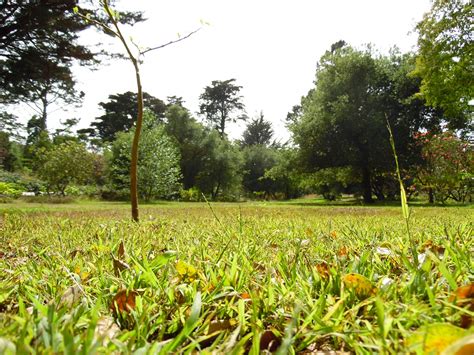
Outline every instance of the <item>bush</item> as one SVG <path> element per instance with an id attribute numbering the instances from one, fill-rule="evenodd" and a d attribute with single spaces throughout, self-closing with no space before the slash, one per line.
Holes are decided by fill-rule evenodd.
<path id="1" fill-rule="evenodd" d="M 196 187 L 192 187 L 192 188 L 186 190 L 181 188 L 180 193 L 180 200 L 185 201 L 191 201 L 195 202 L 203 200 L 202 199 L 202 195 L 200 190 Z"/>
<path id="2" fill-rule="evenodd" d="M 23 191 L 22 187 L 17 184 L 14 183 L 0 182 L 0 196 L 10 198 L 17 198 L 21 195 Z"/>

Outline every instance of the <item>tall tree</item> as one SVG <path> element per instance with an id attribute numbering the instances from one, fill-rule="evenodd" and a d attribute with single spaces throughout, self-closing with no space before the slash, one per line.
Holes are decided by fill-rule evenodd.
<path id="1" fill-rule="evenodd" d="M 308 172 L 335 167 L 351 167 L 360 175 L 362 194 L 365 202 L 371 202 L 375 176 L 393 170 L 392 160 L 386 123 L 387 117 L 394 131 L 397 149 L 406 160 L 413 145 L 413 136 L 419 129 L 435 126 L 439 118 L 433 110 L 427 109 L 423 102 L 412 97 L 418 90 L 417 79 L 408 78 L 408 74 L 411 70 L 409 58 L 393 53 L 391 58 L 375 57 L 370 50 L 360 51 L 345 46 L 326 52 L 319 62 L 316 75 L 316 85 L 302 101 L 302 116 L 290 126 L 294 134 L 294 140 L 300 147 L 300 155 Z"/>
<path id="2" fill-rule="evenodd" d="M 220 133 L 221 137 L 224 137 L 226 125 L 229 122 L 235 122 L 238 120 L 245 120 L 248 118 L 244 113 L 245 106 L 242 102 L 242 98 L 239 94 L 242 87 L 234 84 L 235 78 L 223 81 L 212 81 L 211 86 L 206 86 L 200 97 L 200 114 L 204 115 L 206 120 Z"/>
<path id="3" fill-rule="evenodd" d="M 251 120 L 247 125 L 246 129 L 243 134 L 243 137 L 241 141 L 241 146 L 262 145 L 267 146 L 271 144 L 271 140 L 274 133 L 271 122 L 267 121 L 264 116 L 262 111 L 259 116 Z"/>
<path id="4" fill-rule="evenodd" d="M 451 129 L 464 128 L 472 119 L 473 110 L 472 101 L 474 97 L 474 34 L 472 25 L 474 6 L 472 0 L 434 0 L 430 11 L 426 13 L 423 19 L 416 27 L 419 34 L 418 40 L 419 52 L 415 73 L 422 78 L 421 94 L 426 98 L 428 104 L 444 109 Z"/>
<path id="5" fill-rule="evenodd" d="M 112 142 L 115 138 L 116 133 L 129 130 L 134 125 L 137 114 L 137 94 L 129 91 L 121 94 L 109 95 L 107 102 L 100 102 L 99 105 L 105 112 L 103 116 L 97 117 L 90 127 L 94 129 L 93 135 L 107 142 Z M 161 100 L 145 92 L 143 95 L 143 102 L 144 108 L 150 111 L 158 121 L 163 122 L 164 115 L 166 108 L 166 104 Z"/>
<path id="6" fill-rule="evenodd" d="M 98 19 L 100 15 L 88 8 L 89 1 L 68 0 L 64 1 L 53 1 L 49 0 L 31 1 L 12 0 L 1 2 L 0 7 L 0 74 L 3 79 L 0 84 L 0 104 L 5 104 L 22 102 L 29 103 L 41 120 L 40 129 L 45 130 L 48 111 L 48 107 L 51 103 L 60 101 L 69 103 L 80 100 L 81 96 L 75 89 L 75 81 L 70 68 L 73 63 L 78 61 L 80 65 L 93 65 L 98 63 L 98 54 L 79 43 L 79 34 L 91 26 L 91 20 Z M 142 20 L 142 15 L 138 13 L 121 13 L 121 23 L 132 23 Z M 74 10 L 78 6 L 90 19 L 74 16 Z"/>

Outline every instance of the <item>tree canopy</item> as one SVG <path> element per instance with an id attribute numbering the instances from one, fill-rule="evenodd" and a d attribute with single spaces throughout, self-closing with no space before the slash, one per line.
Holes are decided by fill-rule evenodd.
<path id="1" fill-rule="evenodd" d="M 200 97 L 200 114 L 204 115 L 206 120 L 220 133 L 221 137 L 224 137 L 226 125 L 229 122 L 235 122 L 238 120 L 246 120 L 247 118 L 243 112 L 245 107 L 239 94 L 242 87 L 234 84 L 235 78 L 223 81 L 212 81 L 211 86 L 206 86 Z"/>
<path id="2" fill-rule="evenodd" d="M 416 27 L 419 34 L 418 42 L 419 50 L 415 74 L 422 77 L 421 93 L 430 105 L 444 109 L 450 127 L 455 129 L 464 127 L 472 120 L 474 92 L 474 34 L 472 26 L 472 19 L 474 8 L 473 2 L 469 0 L 435 0 L 430 11 Z"/>

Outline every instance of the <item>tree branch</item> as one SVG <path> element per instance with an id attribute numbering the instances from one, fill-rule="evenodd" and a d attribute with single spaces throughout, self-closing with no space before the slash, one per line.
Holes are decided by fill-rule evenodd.
<path id="1" fill-rule="evenodd" d="M 173 44 L 177 43 L 186 39 L 190 37 L 202 29 L 202 27 L 199 27 L 199 28 L 187 34 L 187 35 L 176 40 L 173 40 L 161 45 L 154 47 L 148 48 L 142 51 L 140 51 L 140 55 L 143 55 L 147 53 L 148 52 L 163 48 Z"/>

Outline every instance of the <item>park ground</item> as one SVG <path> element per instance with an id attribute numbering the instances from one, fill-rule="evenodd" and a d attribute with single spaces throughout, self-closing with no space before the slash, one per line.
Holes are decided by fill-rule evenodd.
<path id="1" fill-rule="evenodd" d="M 439 206 L 413 205 L 407 227 L 399 206 L 359 206 L 343 202 L 331 205 L 315 200 L 295 200 L 288 202 L 229 203 L 184 203 L 168 202 L 140 205 L 141 220 L 139 224 L 130 221 L 130 206 L 124 203 L 84 202 L 66 204 L 12 203 L 0 206 L 0 352 L 82 353 L 164 353 L 168 352 L 247 353 L 275 352 L 315 354 L 319 351 L 337 351 L 341 353 L 389 353 L 426 352 L 465 346 L 472 339 L 474 303 L 461 299 L 473 295 L 474 269 L 473 206 Z"/>

